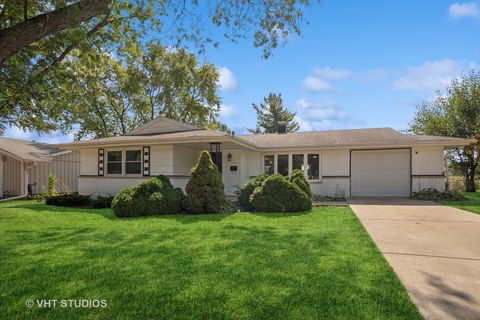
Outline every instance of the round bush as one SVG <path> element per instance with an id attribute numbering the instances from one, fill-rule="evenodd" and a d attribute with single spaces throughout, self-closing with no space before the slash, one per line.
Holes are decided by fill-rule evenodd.
<path id="1" fill-rule="evenodd" d="M 253 209 L 250 202 L 250 198 L 255 189 L 260 186 L 265 180 L 268 176 L 269 175 L 263 174 L 256 176 L 255 178 L 251 180 L 241 187 L 238 193 L 238 202 L 242 208 L 249 210 Z"/>
<path id="2" fill-rule="evenodd" d="M 184 196 L 182 191 L 174 189 L 167 177 L 162 176 L 148 179 L 134 187 L 125 189 L 116 195 L 112 202 L 112 207 L 114 214 L 120 217 L 129 217 L 153 215 L 171 214 L 180 212 Z"/>
<path id="3" fill-rule="evenodd" d="M 226 198 L 224 192 L 224 185 L 222 180 L 222 176 L 217 167 L 213 162 L 208 151 L 203 151 L 197 165 L 192 170 L 190 179 L 186 186 L 186 209 L 193 213 L 208 213 L 219 212 L 226 201 Z"/>
<path id="4" fill-rule="evenodd" d="M 288 212 L 305 211 L 311 209 L 312 204 L 309 196 L 287 178 L 279 174 L 275 174 L 270 176 L 264 181 L 262 185 L 256 188 L 251 196 L 251 204 L 254 210 L 266 212 L 280 212 L 284 211 Z"/>
<path id="5" fill-rule="evenodd" d="M 290 177 L 290 181 L 297 185 L 311 200 L 313 196 L 311 189 L 310 184 L 305 177 L 304 172 L 298 169 L 294 169 L 296 170 L 293 170 L 291 175 Z"/>

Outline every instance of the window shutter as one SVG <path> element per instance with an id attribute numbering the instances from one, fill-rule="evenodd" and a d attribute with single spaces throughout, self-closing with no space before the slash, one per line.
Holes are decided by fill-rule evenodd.
<path id="1" fill-rule="evenodd" d="M 143 176 L 150 176 L 150 147 L 143 147 Z"/>
<path id="2" fill-rule="evenodd" d="M 98 176 L 104 176 L 104 149 L 98 149 Z"/>

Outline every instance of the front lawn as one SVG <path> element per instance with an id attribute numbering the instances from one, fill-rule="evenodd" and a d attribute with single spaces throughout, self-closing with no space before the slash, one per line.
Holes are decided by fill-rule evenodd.
<path id="1" fill-rule="evenodd" d="M 61 319 L 81 318 L 96 319 L 358 319 L 420 319 L 418 312 L 401 284 L 356 217 L 348 207 L 318 207 L 307 213 L 298 213 L 182 215 L 161 216 L 127 219 L 116 218 L 109 209 L 74 209 L 48 206 L 32 201 L 11 201 L 0 203 L 0 314 L 3 319 L 26 318 Z M 107 308 L 26 308 L 26 299 L 107 299 Z"/>
<path id="2" fill-rule="evenodd" d="M 443 201 L 441 202 L 442 204 L 454 207 L 461 209 L 479 214 L 480 214 L 480 193 L 478 192 L 462 192 L 461 194 L 468 200 L 462 201 Z"/>

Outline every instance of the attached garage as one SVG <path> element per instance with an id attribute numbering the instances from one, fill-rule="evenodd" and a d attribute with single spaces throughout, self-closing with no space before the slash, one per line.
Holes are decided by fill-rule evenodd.
<path id="1" fill-rule="evenodd" d="M 406 197 L 410 196 L 411 186 L 411 159 L 411 149 L 390 149 L 388 150 L 351 150 L 351 196 L 374 197 Z"/>

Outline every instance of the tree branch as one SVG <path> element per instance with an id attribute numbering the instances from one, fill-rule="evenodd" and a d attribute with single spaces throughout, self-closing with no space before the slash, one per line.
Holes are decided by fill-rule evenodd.
<path id="1" fill-rule="evenodd" d="M 66 29 L 81 22 L 87 21 L 97 16 L 109 13 L 109 6 L 110 0 L 83 0 L 65 7 L 57 9 L 53 11 L 33 17 L 6 29 L 0 30 L 0 65 L 12 55 L 22 50 L 29 45 L 49 35 Z"/>
<path id="2" fill-rule="evenodd" d="M 24 6 L 23 4 L 24 14 L 24 21 L 28 20 L 28 0 L 24 0 Z"/>

